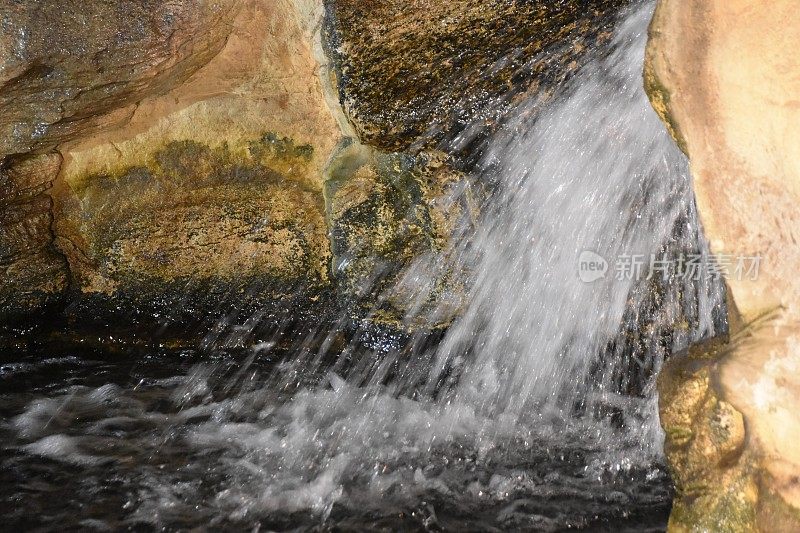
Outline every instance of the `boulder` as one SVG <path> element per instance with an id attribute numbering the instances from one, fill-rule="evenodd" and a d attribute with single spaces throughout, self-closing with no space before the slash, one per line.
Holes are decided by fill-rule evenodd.
<path id="1" fill-rule="evenodd" d="M 609 37 L 618 9 L 628 4 L 627 0 L 552 1 L 548 0 L 457 0 L 445 2 L 434 0 L 326 0 L 325 44 L 332 60 L 342 106 L 362 142 L 389 152 L 449 145 L 453 138 L 469 127 L 468 136 L 479 137 L 492 129 L 519 96 L 526 91 L 545 93 L 577 69 L 597 40 Z"/>
<path id="2" fill-rule="evenodd" d="M 269 133 L 241 145 L 223 143 L 213 148 L 194 140 L 172 141 L 157 149 L 144 164 L 119 168 L 115 174 L 88 175 L 80 182 L 67 182 L 69 193 L 61 191 L 58 244 L 69 260 L 79 297 L 104 311 L 122 301 L 138 314 L 150 313 L 165 320 L 190 321 L 194 313 L 201 315 L 215 309 L 224 314 L 223 303 L 251 301 L 251 305 L 265 304 L 296 289 L 317 292 L 328 286 L 330 253 L 320 189 L 307 184 L 315 151 L 311 145 L 295 145 L 292 140 Z"/>
<path id="3" fill-rule="evenodd" d="M 235 308 L 249 316 L 284 301 L 304 292 L 306 302 L 329 287 L 330 255 L 322 191 L 324 166 L 343 134 L 325 96 L 311 35 L 305 31 L 313 26 L 291 1 L 246 0 L 238 2 L 226 41 L 220 52 L 180 85 L 163 94 L 142 99 L 126 122 L 97 134 L 82 136 L 60 146 L 66 161 L 54 193 L 56 241 L 68 259 L 77 292 L 71 313 L 100 317 L 107 313 L 156 317 L 162 322 L 225 319 Z"/>
<path id="4" fill-rule="evenodd" d="M 768 4 L 754 0 L 660 0 L 652 26 L 644 79 L 654 105 L 691 161 L 699 211 L 713 251 L 722 258 L 758 258 L 759 271 L 744 276 L 732 269 L 726 279 L 730 288 L 733 330 L 728 345 L 690 355 L 692 371 L 670 370 L 661 409 L 668 435 L 667 452 L 679 489 L 670 525 L 676 530 L 689 530 L 702 523 L 712 530 L 800 530 L 800 421 L 796 415 L 800 407 L 800 283 L 797 273 L 800 268 L 800 145 L 800 107 L 796 104 L 800 88 L 800 60 L 795 52 L 800 44 L 800 15 L 794 2 L 782 1 Z M 721 426 L 736 427 L 736 445 L 709 444 Z M 696 388 L 701 375 L 715 400 L 686 401 Z M 703 469 L 686 456 L 710 458 Z M 739 438 L 739 416 L 744 428 L 744 439 Z"/>

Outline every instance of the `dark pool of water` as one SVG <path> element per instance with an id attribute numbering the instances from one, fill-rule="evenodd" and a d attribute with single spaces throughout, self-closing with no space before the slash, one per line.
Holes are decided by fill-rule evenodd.
<path id="1" fill-rule="evenodd" d="M 285 531 L 506 531 L 513 530 L 664 531 L 671 504 L 671 482 L 659 460 L 630 460 L 620 452 L 610 452 L 582 437 L 517 429 L 503 433 L 476 414 L 465 417 L 463 408 L 441 411 L 411 400 L 349 387 L 333 379 L 313 389 L 277 390 L 267 377 L 280 362 L 275 356 L 262 356 L 243 368 L 242 354 L 199 355 L 194 352 L 155 351 L 129 357 L 86 351 L 55 355 L 5 353 L 0 356 L 0 510 L 6 530 L 182 530 L 191 529 Z"/>

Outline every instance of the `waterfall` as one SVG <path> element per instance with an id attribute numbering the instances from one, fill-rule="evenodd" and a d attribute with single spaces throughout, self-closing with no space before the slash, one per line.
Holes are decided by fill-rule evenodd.
<path id="1" fill-rule="evenodd" d="M 462 244 L 456 257 L 473 265 L 474 274 L 465 314 L 449 332 L 439 351 L 432 381 L 468 350 L 473 354 L 452 401 L 472 403 L 485 412 L 505 416 L 512 424 L 533 412 L 568 419 L 576 403 L 585 402 L 588 392 L 614 393 L 610 377 L 619 375 L 627 362 L 620 352 L 597 361 L 606 346 L 617 338 L 627 313 L 644 305 L 643 297 L 657 289 L 665 302 L 645 319 L 656 326 L 640 356 L 641 363 L 657 370 L 667 353 L 686 347 L 686 342 L 713 336 L 723 298 L 720 284 L 699 287 L 673 273 L 656 288 L 648 270 L 652 258 L 677 262 L 681 254 L 708 254 L 697 222 L 687 162 L 652 109 L 642 87 L 643 60 L 653 3 L 646 3 L 621 22 L 607 52 L 581 70 L 558 97 L 543 109 L 535 97 L 521 104 L 506 127 L 490 142 L 479 171 L 495 174 L 500 186 L 487 206 L 481 227 Z M 682 316 L 692 325 L 664 351 L 656 349 L 657 339 Z M 605 276 L 581 280 L 580 261 L 587 256 L 605 264 Z M 638 276 L 629 271 L 633 256 L 643 263 Z M 691 294 L 693 301 L 680 301 L 682 294 Z"/>
<path id="2" fill-rule="evenodd" d="M 414 353 L 359 353 L 349 350 L 331 364 L 328 353 L 336 332 L 318 351 L 305 344 L 280 357 L 280 342 L 258 343 L 244 364 L 205 363 L 178 377 L 143 380 L 133 388 L 69 386 L 60 395 L 32 401 L 7 425 L 24 452 L 93 470 L 99 485 L 89 485 L 91 497 L 117 486 L 129 515 L 115 526 L 194 526 L 279 529 L 314 526 L 327 519 L 347 529 L 438 527 L 501 528 L 548 530 L 621 522 L 645 508 L 663 517 L 670 503 L 668 481 L 661 460 L 655 377 L 664 358 L 725 328 L 722 283 L 656 273 L 654 260 L 672 262 L 687 254 L 710 255 L 698 224 L 687 163 L 650 106 L 642 86 L 644 50 L 653 1 L 633 7 L 619 23 L 612 39 L 550 100 L 533 95 L 519 104 L 489 143 L 472 178 L 492 185 L 479 222 L 439 257 L 423 257 L 403 282 L 420 283 L 456 266 L 468 272 L 463 312 L 439 343 L 424 344 Z M 639 273 L 623 268 L 634 256 L 643 259 Z M 265 371 L 257 362 L 275 363 Z"/>
<path id="3" fill-rule="evenodd" d="M 712 260 L 698 222 L 687 161 L 650 105 L 643 88 L 642 74 L 648 26 L 655 3 L 639 2 L 621 19 L 611 40 L 594 52 L 594 57 L 551 99 L 531 95 L 510 112 L 507 122 L 487 144 L 473 179 L 491 183 L 492 190 L 478 223 L 438 257 L 422 257 L 401 282 L 406 293 L 413 286 L 433 286 L 435 276 L 463 268 L 469 272 L 463 315 L 453 324 L 437 348 L 410 358 L 406 352 L 363 358 L 342 374 L 342 383 L 385 387 L 386 394 L 414 396 L 449 427 L 470 426 L 476 439 L 484 443 L 526 427 L 536 432 L 572 431 L 611 443 L 621 440 L 619 425 L 625 426 L 624 439 L 635 442 L 645 456 L 660 453 L 661 434 L 657 415 L 655 378 L 666 357 L 725 330 L 724 288 L 721 281 L 689 277 L 678 271 L 678 264 L 690 256 L 700 256 L 704 265 Z M 297 359 L 292 372 L 321 368 L 318 362 Z M 604 272 L 580 272 L 587 256 L 602 266 Z M 467 129 L 453 145 L 471 143 Z M 476 414 L 484 418 L 487 425 L 475 424 Z"/>
<path id="4" fill-rule="evenodd" d="M 687 160 L 676 146 L 648 102 L 641 78 L 652 1 L 631 10 L 620 22 L 612 40 L 547 103 L 535 95 L 520 104 L 489 143 L 473 178 L 492 181 L 494 188 L 477 225 L 439 257 L 421 259 L 405 280 L 422 285 L 443 270 L 464 267 L 470 274 L 464 312 L 435 349 L 424 349 L 409 360 L 406 352 L 371 356 L 346 351 L 321 385 L 307 387 L 262 412 L 262 423 L 236 439 L 249 452 L 239 477 L 220 497 L 239 513 L 312 509 L 325 514 L 337 504 L 353 509 L 373 509 L 377 497 L 384 508 L 398 509 L 431 490 L 446 494 L 463 493 L 469 474 L 430 466 L 438 462 L 506 469 L 543 449 L 582 454 L 582 475 L 599 482 L 610 474 L 650 467 L 660 456 L 661 436 L 656 407 L 655 375 L 666 356 L 718 332 L 724 295 L 719 284 L 701 283 L 675 275 L 650 279 L 647 264 L 639 276 L 617 276 L 616 260 L 630 256 L 674 258 L 687 253 L 709 254 L 697 221 Z M 273 389 L 288 390 L 302 374 L 324 371 L 324 350 L 288 361 Z M 589 280 L 580 276 L 581 258 L 587 254 L 608 264 L 605 276 Z M 217 421 L 196 431 L 195 439 L 204 447 L 222 437 Z M 636 395 L 621 382 L 635 368 L 644 369 Z M 242 392 L 235 401 L 264 405 L 264 390 Z M 518 489 L 531 481 L 528 474 L 502 482 Z M 623 340 L 627 332 L 645 330 L 634 346 Z M 572 482 L 551 472 L 558 493 Z M 492 491 L 492 480 L 469 489 L 475 493 Z M 557 470 L 550 458 L 535 468 Z"/>

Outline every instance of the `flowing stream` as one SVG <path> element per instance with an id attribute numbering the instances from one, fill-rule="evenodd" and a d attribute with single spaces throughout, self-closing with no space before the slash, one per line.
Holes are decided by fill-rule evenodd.
<path id="1" fill-rule="evenodd" d="M 187 353 L 155 352 L 125 363 L 102 355 L 16 358 L 2 365 L 2 463 L 0 503 L 8 527 L 107 529 L 124 528 L 298 530 L 560 530 L 570 528 L 643 531 L 664 529 L 672 492 L 663 464 L 654 377 L 666 357 L 724 329 L 722 284 L 654 273 L 649 258 L 676 260 L 683 254 L 707 255 L 695 211 L 687 163 L 652 110 L 642 88 L 642 65 L 652 2 L 641 3 L 620 20 L 612 41 L 548 103 L 533 96 L 522 102 L 489 144 L 474 175 L 490 178 L 495 186 L 479 222 L 450 250 L 409 270 L 403 283 L 424 283 L 434 269 L 463 264 L 470 273 L 464 313 L 438 343 L 423 345 L 414 355 L 345 350 L 331 360 L 331 344 L 263 338 L 236 352 Z M 645 258 L 639 274 L 622 268 L 632 257 Z"/>

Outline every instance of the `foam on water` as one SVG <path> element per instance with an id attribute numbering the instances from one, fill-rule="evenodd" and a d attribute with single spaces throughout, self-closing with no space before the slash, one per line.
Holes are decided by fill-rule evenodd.
<path id="1" fill-rule="evenodd" d="M 275 529 L 330 520 L 346 527 L 377 526 L 408 515 L 428 530 L 440 523 L 547 529 L 587 526 L 599 518 L 621 520 L 637 509 L 669 505 L 663 474 L 653 378 L 666 354 L 715 333 L 714 313 L 722 306 L 720 287 L 671 279 L 658 284 L 658 305 L 650 303 L 654 283 L 608 276 L 587 284 L 578 278 L 578 258 L 587 249 L 613 263 L 619 256 L 705 251 L 696 221 L 687 164 L 653 112 L 642 89 L 643 54 L 652 7 L 648 2 L 622 20 L 609 49 L 577 74 L 559 97 L 545 106 L 535 97 L 523 102 L 490 144 L 475 176 L 492 177 L 497 186 L 476 229 L 439 258 L 428 258 L 407 274 L 404 283 L 431 278 L 435 269 L 459 264 L 471 273 L 465 311 L 435 350 L 421 354 L 430 364 L 387 381 L 388 365 L 373 353 L 344 373 L 335 365 L 316 386 L 291 390 L 297 374 L 323 369 L 321 353 L 289 354 L 287 362 L 276 367 L 267 364 L 276 348 L 274 343 L 258 343 L 233 375 L 211 364 L 196 366 L 188 375 L 125 386 L 66 386 L 49 398 L 28 400 L 6 427 L 23 453 L 78 465 L 107 484 L 120 483 L 117 520 L 94 517 L 84 525 L 112 527 L 145 523 L 160 526 L 271 524 Z M 646 321 L 648 333 L 634 347 L 619 341 L 626 331 L 639 331 Z M 624 383 L 633 365 L 643 370 L 636 395 Z M 673 332 L 678 321 L 692 326 Z"/>

